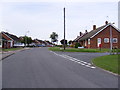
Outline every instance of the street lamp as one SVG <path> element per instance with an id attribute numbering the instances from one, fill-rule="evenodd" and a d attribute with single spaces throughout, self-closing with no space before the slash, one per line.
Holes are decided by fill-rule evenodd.
<path id="1" fill-rule="evenodd" d="M 25 35 L 25 48 L 27 44 L 27 33 L 29 33 L 29 31 L 27 31 Z"/>

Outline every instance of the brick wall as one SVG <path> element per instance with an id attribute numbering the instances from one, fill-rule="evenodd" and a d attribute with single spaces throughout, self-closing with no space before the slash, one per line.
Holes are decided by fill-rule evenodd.
<path id="1" fill-rule="evenodd" d="M 97 45 L 97 38 L 101 38 L 102 49 L 103 48 L 110 48 L 110 26 L 108 27 L 104 30 L 91 39 L 91 43 L 90 47 L 93 48 L 98 48 Z M 120 32 L 116 31 L 115 28 L 112 27 L 112 37 L 114 38 L 118 38 L 118 43 L 113 43 L 113 47 L 118 46 L 116 47 L 120 48 Z M 104 43 L 104 38 L 109 38 L 109 43 Z"/>

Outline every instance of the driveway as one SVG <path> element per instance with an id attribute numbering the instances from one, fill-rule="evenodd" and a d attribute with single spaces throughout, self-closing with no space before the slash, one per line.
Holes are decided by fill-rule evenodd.
<path id="1" fill-rule="evenodd" d="M 109 53 L 91 53 L 77 52 L 55 52 L 62 55 L 66 55 L 70 56 L 74 58 L 76 58 L 83 61 L 90 63 L 91 63 L 91 60 L 95 58 L 100 56 L 109 55 Z"/>

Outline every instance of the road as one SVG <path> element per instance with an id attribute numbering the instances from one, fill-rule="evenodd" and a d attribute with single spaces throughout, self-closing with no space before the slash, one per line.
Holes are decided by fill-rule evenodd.
<path id="1" fill-rule="evenodd" d="M 19 52 L 7 58 L 2 61 L 2 71 L 3 69 L 2 78 L 2 84 L 3 88 L 117 88 L 118 86 L 118 77 L 114 75 L 104 71 L 98 68 L 90 68 L 94 66 L 90 65 L 88 68 L 87 65 L 84 65 L 75 61 L 70 61 L 75 59 L 70 59 L 73 57 L 68 57 L 59 53 L 52 52 L 48 50 L 49 49 L 42 47 L 44 48 L 34 48 L 32 49 Z M 87 58 L 87 53 L 86 56 Z"/>

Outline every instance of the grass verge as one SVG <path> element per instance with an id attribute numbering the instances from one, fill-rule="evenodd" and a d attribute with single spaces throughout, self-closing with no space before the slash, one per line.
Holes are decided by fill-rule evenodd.
<path id="1" fill-rule="evenodd" d="M 13 51 L 22 49 L 24 48 L 10 48 L 8 49 L 3 49 L 1 50 L 6 52 L 9 51 Z"/>
<path id="2" fill-rule="evenodd" d="M 94 64 L 99 67 L 109 71 L 120 75 L 120 66 L 119 68 L 120 63 L 119 59 L 120 55 L 106 55 L 108 56 L 104 56 L 98 57 L 92 60 L 93 64 Z"/>
<path id="3" fill-rule="evenodd" d="M 102 50 L 98 49 L 87 49 L 83 48 L 85 49 L 72 48 L 66 48 L 66 50 L 63 50 L 63 48 L 55 47 L 50 47 L 49 50 L 54 51 L 59 51 L 72 52 L 95 52 L 93 53 L 99 52 L 103 53 L 104 52 L 109 52 L 109 49 L 100 49 Z"/>

